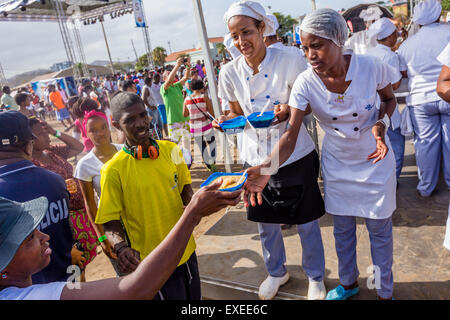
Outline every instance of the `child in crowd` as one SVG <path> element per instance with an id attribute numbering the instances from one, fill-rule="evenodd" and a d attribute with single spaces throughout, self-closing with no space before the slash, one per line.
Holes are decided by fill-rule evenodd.
<path id="1" fill-rule="evenodd" d="M 84 147 L 84 152 L 90 151 L 94 146 L 92 142 L 87 135 L 86 131 L 82 124 L 84 119 L 85 112 L 89 112 L 92 110 L 97 110 L 98 106 L 97 102 L 89 98 L 80 98 L 73 104 L 73 113 L 77 119 L 74 123 L 75 127 L 73 130 L 73 135 L 77 136 L 81 135 L 82 140 Z"/>
<path id="2" fill-rule="evenodd" d="M 203 80 L 191 80 L 190 87 L 192 94 L 185 97 L 183 108 L 184 117 L 190 117 L 189 125 L 191 134 L 193 135 L 195 143 L 197 144 L 202 153 L 202 157 L 206 165 L 212 172 L 216 172 L 215 160 L 216 156 L 215 145 L 215 138 L 211 122 L 208 116 L 208 113 L 214 117 L 214 113 L 211 101 L 205 93 L 205 90 Z M 206 150 L 209 146 L 209 152 Z"/>

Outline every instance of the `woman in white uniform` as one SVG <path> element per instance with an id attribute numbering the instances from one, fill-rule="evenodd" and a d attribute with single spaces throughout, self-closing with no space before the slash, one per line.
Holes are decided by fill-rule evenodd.
<path id="1" fill-rule="evenodd" d="M 286 258 L 280 224 L 296 224 L 302 245 L 302 266 L 309 280 L 308 299 L 324 299 L 326 292 L 323 281 L 325 266 L 323 245 L 318 220 L 324 213 L 323 201 L 317 181 L 319 166 L 319 161 L 313 142 L 304 128 L 301 129 L 294 152 L 278 171 L 272 175 L 267 187 L 263 192 L 260 205 L 247 207 L 248 220 L 257 222 L 262 245 L 264 262 L 269 275 L 262 283 L 259 289 L 259 298 L 264 299 L 272 299 L 276 294 L 280 286 L 287 282 L 289 277 L 285 264 Z M 222 116 L 212 125 L 219 130 L 219 123 L 241 115 L 247 116 L 254 112 L 260 112 L 266 104 L 270 105 L 270 110 L 276 108 L 279 120 L 287 120 L 286 107 L 279 107 L 283 103 L 287 103 L 293 83 L 299 74 L 306 69 L 306 62 L 297 55 L 279 49 L 265 48 L 263 36 L 272 32 L 273 22 L 267 17 L 264 9 L 259 3 L 251 1 L 241 1 L 231 5 L 224 18 L 236 47 L 243 54 L 222 67 L 219 77 L 219 97 L 229 101 L 230 113 L 226 116 Z M 286 131 L 287 121 L 282 121 L 266 129 L 256 130 L 248 124 L 243 133 L 240 154 L 245 163 L 244 168 L 260 164 L 269 154 L 282 133 Z"/>
<path id="2" fill-rule="evenodd" d="M 392 264 L 393 260 L 392 214 L 396 207 L 396 188 L 395 165 L 393 153 L 389 152 L 390 144 L 385 132 L 396 103 L 390 82 L 392 78 L 392 69 L 374 57 L 345 53 L 343 47 L 348 35 L 346 23 L 340 14 L 330 9 L 319 9 L 306 16 L 301 25 L 301 39 L 304 51 L 312 67 L 300 75 L 295 82 L 289 101 L 291 113 L 289 122 L 290 127 L 282 136 L 271 157 L 278 153 L 281 163 L 290 156 L 308 104 L 325 133 L 322 149 L 322 170 L 323 174 L 326 212 L 333 214 L 335 242 L 339 265 L 340 285 L 328 293 L 327 299 L 344 300 L 358 292 L 358 272 L 356 256 L 356 217 L 364 218 L 370 235 L 372 260 L 380 277 L 381 286 L 378 290 L 378 298 L 387 299 L 392 298 L 393 284 Z M 267 180 L 267 176 L 261 174 L 264 165 L 248 169 L 249 177 L 245 187 L 247 193 L 253 202 Z M 270 158 L 263 163 L 271 162 Z"/>
<path id="3" fill-rule="evenodd" d="M 417 186 L 418 193 L 423 197 L 430 197 L 438 183 L 442 158 L 443 177 L 448 187 L 450 187 L 450 104 L 439 97 L 436 91 L 437 81 L 443 65 L 436 59 L 450 41 L 450 25 L 439 23 L 442 7 L 440 1 L 434 0 L 425 0 L 416 5 L 414 9 L 413 22 L 420 26 L 420 30 L 414 35 L 403 42 L 398 51 L 402 67 L 408 71 L 403 75 L 409 78 L 409 95 L 406 99 L 414 132 L 414 143 L 419 182 Z"/>
<path id="4" fill-rule="evenodd" d="M 394 91 L 400 87 L 402 76 L 401 72 L 406 70 L 400 70 L 400 63 L 398 55 L 391 49 L 396 45 L 398 36 L 396 26 L 387 18 L 382 18 L 373 23 L 369 28 L 369 36 L 377 41 L 377 46 L 369 49 L 367 54 L 378 58 L 383 62 L 395 69 L 394 75 L 391 84 Z M 396 174 L 397 180 L 399 179 L 403 166 L 405 142 L 405 137 L 402 135 L 400 127 L 401 123 L 401 116 L 397 105 L 391 117 L 391 124 L 388 129 L 387 133 L 391 143 L 396 162 Z"/>

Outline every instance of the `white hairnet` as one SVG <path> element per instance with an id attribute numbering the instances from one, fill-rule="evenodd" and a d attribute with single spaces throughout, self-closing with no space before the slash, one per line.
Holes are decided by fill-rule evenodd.
<path id="1" fill-rule="evenodd" d="M 264 7 L 258 2 L 252 1 L 243 0 L 243 1 L 236 2 L 230 5 L 229 9 L 227 11 L 224 15 L 225 24 L 227 24 L 230 19 L 235 16 L 242 15 L 250 17 L 255 19 L 259 21 L 264 21 L 265 25 L 264 36 L 267 36 L 274 33 L 274 24 L 273 20 L 269 18 L 266 14 Z"/>
<path id="2" fill-rule="evenodd" d="M 267 34 L 267 36 L 271 36 L 276 35 L 276 31 L 279 27 L 279 23 L 275 15 L 268 13 L 267 16 L 269 18 L 273 21 L 274 25 L 273 29 L 273 33 L 271 34 Z"/>
<path id="3" fill-rule="evenodd" d="M 422 25 L 427 25 L 432 23 L 436 21 L 439 17 L 441 13 L 442 9 L 441 3 L 436 0 L 426 0 L 421 2 L 414 7 L 414 11 L 412 20 L 415 24 Z"/>
<path id="4" fill-rule="evenodd" d="M 380 19 L 380 18 L 382 15 L 383 14 L 381 10 L 378 6 L 370 6 L 366 9 L 361 11 L 360 15 L 358 16 L 361 18 L 365 21 L 371 21 Z"/>
<path id="5" fill-rule="evenodd" d="M 346 22 L 344 18 L 339 13 L 334 10 L 330 9 L 318 9 L 309 14 L 304 18 L 300 27 L 301 31 L 309 33 L 322 38 L 328 39 L 332 41 L 339 47 L 343 47 L 348 37 L 348 31 Z"/>
<path id="6" fill-rule="evenodd" d="M 387 18 L 383 17 L 371 25 L 368 30 L 369 36 L 370 37 L 376 37 L 376 40 L 382 40 L 393 34 L 396 30 L 396 26 Z"/>

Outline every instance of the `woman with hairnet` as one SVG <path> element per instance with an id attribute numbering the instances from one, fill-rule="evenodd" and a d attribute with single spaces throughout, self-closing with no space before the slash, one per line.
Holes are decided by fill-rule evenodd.
<path id="1" fill-rule="evenodd" d="M 366 9 L 361 11 L 359 17 L 364 20 L 364 22 L 366 29 L 355 33 L 346 41 L 345 46 L 348 49 L 352 49 L 355 53 L 360 54 L 365 54 L 370 48 L 375 47 L 377 43 L 374 38 L 370 37 L 368 32 L 368 28 L 376 21 L 381 17 L 383 13 L 379 7 L 375 5 L 371 5 Z"/>
<path id="2" fill-rule="evenodd" d="M 228 101 L 231 111 L 227 116 L 221 116 L 212 124 L 216 129 L 220 129 L 219 123 L 241 115 L 248 116 L 255 112 L 261 112 L 266 105 L 269 110 L 274 110 L 278 118 L 268 129 L 256 129 L 247 124 L 243 132 L 239 151 L 245 168 L 261 164 L 268 156 L 281 135 L 287 130 L 287 119 L 289 115 L 288 101 L 291 89 L 297 76 L 307 68 L 306 62 L 298 58 L 299 56 L 290 52 L 266 47 L 263 40 L 264 35 L 273 33 L 273 21 L 267 17 L 264 9 L 259 3 L 251 1 L 242 1 L 231 4 L 224 17 L 235 46 L 243 54 L 222 67 L 219 77 L 219 97 Z M 269 274 L 259 287 L 259 295 L 260 299 L 271 299 L 277 294 L 279 287 L 289 281 L 289 274 L 285 265 L 286 259 L 284 244 L 280 224 L 295 224 L 302 243 L 302 266 L 309 280 L 308 299 L 325 299 L 326 292 L 323 280 L 325 271 L 324 250 L 318 220 L 324 213 L 324 204 L 318 185 L 319 159 L 313 142 L 303 126 L 298 135 L 292 155 L 279 166 L 274 164 L 275 170 L 268 173 L 268 185 L 260 195 L 258 206 L 253 198 L 249 207 L 248 199 L 244 199 L 249 220 L 257 222 L 262 246 L 264 263 Z"/>
<path id="3" fill-rule="evenodd" d="M 391 299 L 393 290 L 393 275 L 392 271 L 393 257 L 392 214 L 396 207 L 396 188 L 395 163 L 389 140 L 385 133 L 396 105 L 396 101 L 391 84 L 393 76 L 391 68 L 374 57 L 344 52 L 343 48 L 348 34 L 345 21 L 339 13 L 330 9 L 319 9 L 306 16 L 301 25 L 301 39 L 303 48 L 312 68 L 300 74 L 294 84 L 288 104 L 291 108 L 288 130 L 284 133 L 272 154 L 278 152 L 281 164 L 290 157 L 308 104 L 325 133 L 322 149 L 322 166 L 325 200 L 325 210 L 333 216 L 335 243 L 338 260 L 340 285 L 326 294 L 328 300 L 344 300 L 358 293 L 358 272 L 356 254 L 356 216 L 364 219 L 370 236 L 371 252 L 374 269 L 382 285 L 376 290 L 380 299 Z M 259 193 L 267 178 L 262 174 L 261 167 L 248 169 L 249 175 L 245 190 L 252 197 Z"/>
<path id="4" fill-rule="evenodd" d="M 436 91 L 437 81 L 443 64 L 436 59 L 450 41 L 450 25 L 439 23 L 442 6 L 438 0 L 426 0 L 418 4 L 414 9 L 413 22 L 420 26 L 420 30 L 413 36 L 408 38 L 398 49 L 401 65 L 405 69 L 404 76 L 409 78 L 409 95 L 406 100 L 409 110 L 414 133 L 414 143 L 419 181 L 417 187 L 419 195 L 423 197 L 430 197 L 437 185 L 439 177 L 441 158 L 443 158 L 443 174 L 446 184 L 450 188 L 450 104 L 439 97 Z"/>
<path id="5" fill-rule="evenodd" d="M 377 46 L 369 49 L 367 54 L 378 58 L 383 62 L 395 69 L 394 74 L 395 76 L 391 82 L 393 90 L 397 90 L 400 86 L 402 77 L 401 71 L 405 71 L 405 68 L 400 69 L 400 63 L 398 55 L 393 50 L 398 38 L 396 26 L 387 18 L 381 18 L 371 25 L 368 30 L 369 36 L 377 41 Z M 396 176 L 398 181 L 402 170 L 404 157 L 405 137 L 402 135 L 400 127 L 401 123 L 401 116 L 397 106 L 391 118 L 391 124 L 387 131 L 392 147 L 394 153 L 396 164 Z"/>

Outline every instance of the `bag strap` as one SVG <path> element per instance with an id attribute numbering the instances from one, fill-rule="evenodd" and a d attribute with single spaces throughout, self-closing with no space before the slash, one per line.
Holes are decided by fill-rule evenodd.
<path id="1" fill-rule="evenodd" d="M 205 114 L 206 113 L 202 111 L 199 107 L 194 100 L 191 95 L 188 95 L 191 100 L 199 111 L 208 119 L 212 122 L 213 121 L 215 120 L 213 116 L 208 112 Z"/>

